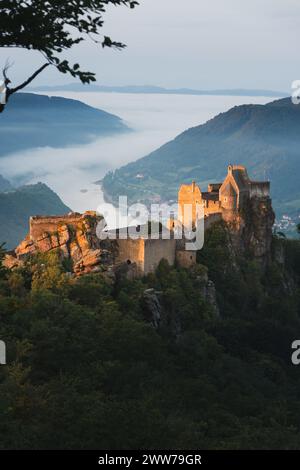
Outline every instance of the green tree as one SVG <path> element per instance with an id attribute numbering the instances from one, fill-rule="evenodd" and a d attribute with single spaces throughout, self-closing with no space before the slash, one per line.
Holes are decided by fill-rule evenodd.
<path id="1" fill-rule="evenodd" d="M 5 255 L 5 253 L 4 244 L 0 244 L 0 279 L 6 277 L 7 271 L 7 269 L 3 266 L 3 262 Z"/>
<path id="2" fill-rule="evenodd" d="M 11 82 L 7 75 L 10 66 L 7 62 L 3 69 L 4 82 L 6 86 L 6 102 L 13 93 L 24 88 L 49 65 L 55 66 L 60 72 L 69 74 L 80 79 L 82 83 L 89 83 L 96 80 L 94 72 L 82 71 L 78 63 L 71 65 L 68 60 L 61 57 L 61 53 L 80 43 L 88 38 L 104 47 L 110 47 L 121 49 L 125 47 L 123 43 L 115 41 L 107 36 L 100 37 L 100 31 L 104 23 L 103 16 L 108 6 L 112 5 L 117 6 L 123 5 L 132 8 L 139 4 L 134 0 L 73 0 L 64 2 L 55 0 L 34 0 L 23 2 L 16 0 L 5 0 L 1 2 L 0 19 L 0 47 L 9 48 L 20 48 L 38 51 L 42 54 L 45 60 L 43 65 L 21 84 L 13 88 L 9 87 Z M 4 110 L 4 105 L 0 105 L 0 112 Z"/>
<path id="3" fill-rule="evenodd" d="M 33 264 L 31 268 L 32 272 L 32 291 L 38 291 L 41 289 L 48 289 L 54 291 L 54 292 L 62 290 L 67 286 L 67 278 L 58 252 L 51 252 L 49 253 L 41 253 L 36 256 L 34 260 Z"/>

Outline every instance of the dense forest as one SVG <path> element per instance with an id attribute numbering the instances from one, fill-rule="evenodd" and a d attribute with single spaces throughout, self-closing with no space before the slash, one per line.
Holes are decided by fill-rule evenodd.
<path id="1" fill-rule="evenodd" d="M 300 298 L 299 294 L 300 258 L 300 242 L 273 237 L 273 261 L 264 271 L 249 257 L 231 259 L 223 225 L 217 225 L 208 231 L 204 248 L 199 254 L 198 264 L 190 270 L 172 268 L 163 260 L 156 273 L 139 280 L 130 281 L 121 276 L 114 281 L 101 273 L 75 278 L 68 273 L 69 268 L 57 254 L 34 256 L 23 267 L 9 272 L 3 266 L 0 271 L 0 338 L 7 344 L 7 365 L 0 366 L 0 447 L 8 449 L 240 449 L 300 449 L 300 368 L 291 364 L 292 342 L 300 337 Z M 153 288 L 161 307 L 161 318 L 155 323 L 143 294 Z M 207 276 L 215 284 L 219 313 L 203 295 L 203 285 Z"/>

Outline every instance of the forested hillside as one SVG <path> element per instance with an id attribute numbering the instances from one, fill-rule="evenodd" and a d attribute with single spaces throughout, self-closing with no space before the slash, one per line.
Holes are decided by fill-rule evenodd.
<path id="1" fill-rule="evenodd" d="M 54 214 L 58 215 L 68 213 L 70 210 L 61 200 L 56 193 L 51 190 L 48 186 L 42 183 L 27 185 L 14 189 L 10 186 L 8 186 L 9 191 L 3 192 L 0 191 L 0 243 L 6 243 L 6 247 L 10 249 L 15 248 L 20 241 L 26 236 L 29 230 L 29 220 L 31 215 L 43 215 Z"/>
<path id="2" fill-rule="evenodd" d="M 217 225 L 208 231 L 205 247 L 199 256 L 198 265 L 189 271 L 170 268 L 163 260 L 155 274 L 133 282 L 120 277 L 114 281 L 100 273 L 75 279 L 67 275 L 68 267 L 61 264 L 57 255 L 41 255 L 30 260 L 25 266 L 12 272 L 0 270 L 0 338 L 7 344 L 7 365 L 0 367 L 0 419 L 1 448 L 68 449 L 271 449 L 295 449 L 300 447 L 300 370 L 291 363 L 291 343 L 300 337 L 299 289 L 300 242 L 275 239 L 273 243 L 273 261 L 265 272 L 247 256 L 233 261 L 226 240 L 226 231 L 222 225 Z M 208 279 L 215 284 L 219 315 L 205 294 Z M 159 315 L 153 318 L 153 310 L 147 301 L 148 294 L 156 296 Z"/>

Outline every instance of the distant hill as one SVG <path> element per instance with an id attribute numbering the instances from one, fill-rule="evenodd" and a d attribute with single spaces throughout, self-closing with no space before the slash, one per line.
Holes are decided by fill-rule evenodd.
<path id="1" fill-rule="evenodd" d="M 13 188 L 10 182 L 7 180 L 1 175 L 0 176 L 0 192 L 3 192 L 8 191 L 13 189 Z"/>
<path id="2" fill-rule="evenodd" d="M 251 177 L 259 179 L 270 179 L 276 214 L 300 212 L 300 187 L 299 183 L 300 167 L 300 106 L 293 105 L 289 97 L 264 105 L 247 105 L 237 106 L 217 116 L 203 125 L 189 129 L 151 154 L 106 176 L 103 181 L 103 188 L 107 199 L 116 201 L 118 195 L 128 194 L 130 201 L 150 202 L 158 194 L 165 200 L 176 199 L 180 183 L 191 182 L 194 178 L 204 189 L 209 182 L 220 181 L 224 178 L 228 163 L 237 163 L 245 165 L 248 169 Z"/>
<path id="3" fill-rule="evenodd" d="M 29 93 L 17 93 L 11 97 L 4 113 L 0 114 L 0 157 L 6 154 L 31 148 L 48 146 L 53 147 L 62 147 L 70 145 L 86 143 L 99 136 L 113 134 L 128 131 L 127 127 L 119 117 L 89 106 L 79 101 L 58 97 L 51 97 Z"/>
<path id="4" fill-rule="evenodd" d="M 6 242 L 6 248 L 11 249 L 15 247 L 25 236 L 28 232 L 29 217 L 33 215 L 59 215 L 68 213 L 70 210 L 52 190 L 45 184 L 40 183 L 32 185 L 27 185 L 8 192 L 0 192 L 0 244 Z"/>
<path id="5" fill-rule="evenodd" d="M 87 86 L 79 83 L 53 86 L 43 86 L 32 88 L 32 90 L 40 92 L 40 91 L 53 92 L 58 91 L 89 92 L 105 92 L 141 94 L 169 94 L 192 95 L 205 95 L 228 96 L 254 96 L 277 97 L 282 97 L 287 96 L 285 92 L 271 90 L 253 89 L 226 89 L 202 90 L 183 88 L 170 89 L 161 87 L 148 85 L 140 86 L 136 85 L 128 86 L 109 86 L 92 84 Z"/>

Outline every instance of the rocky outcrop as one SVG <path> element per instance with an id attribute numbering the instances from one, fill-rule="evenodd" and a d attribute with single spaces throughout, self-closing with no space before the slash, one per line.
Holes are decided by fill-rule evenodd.
<path id="1" fill-rule="evenodd" d="M 54 251 L 58 251 L 62 258 L 69 259 L 73 272 L 77 275 L 98 271 L 105 267 L 113 264 L 113 250 L 112 243 L 106 240 L 101 240 L 97 237 L 96 230 L 98 223 L 102 220 L 102 216 L 97 216 L 96 213 L 87 212 L 82 215 L 73 213 L 63 217 L 52 218 L 40 217 L 31 218 L 30 225 L 30 232 L 15 250 L 7 255 L 4 264 L 10 268 L 21 265 L 28 257 L 41 252 L 46 253 Z"/>
<path id="2" fill-rule="evenodd" d="M 272 254 L 272 249 L 273 227 L 275 220 L 275 215 L 272 207 L 272 203 L 270 197 L 254 197 L 249 200 L 247 205 L 243 212 L 242 216 L 244 221 L 243 227 L 240 236 L 240 241 L 244 250 L 248 251 L 252 256 L 256 260 L 262 265 L 265 266 L 270 261 Z"/>
<path id="3" fill-rule="evenodd" d="M 211 307 L 212 311 L 217 317 L 220 316 L 220 313 L 217 301 L 217 295 L 215 285 L 213 281 L 209 279 L 207 266 L 202 265 L 198 264 L 198 265 L 194 267 L 192 271 L 199 287 L 199 289 L 203 298 Z"/>
<path id="4" fill-rule="evenodd" d="M 159 329 L 160 323 L 162 316 L 162 306 L 159 297 L 160 293 L 152 289 L 146 289 L 143 294 L 142 303 L 145 315 L 146 320 L 147 320 L 152 324 L 154 328 Z"/>

